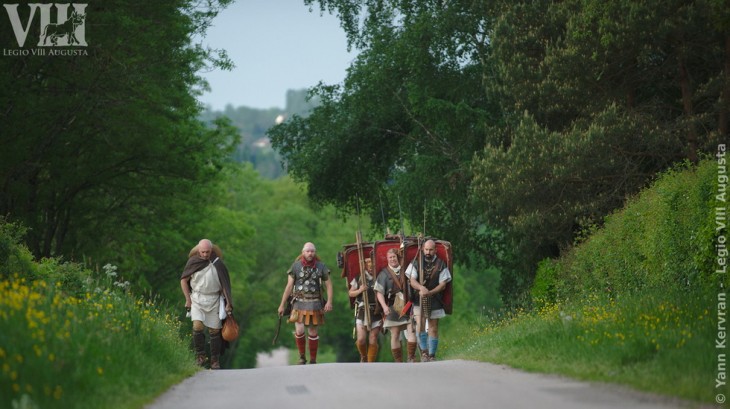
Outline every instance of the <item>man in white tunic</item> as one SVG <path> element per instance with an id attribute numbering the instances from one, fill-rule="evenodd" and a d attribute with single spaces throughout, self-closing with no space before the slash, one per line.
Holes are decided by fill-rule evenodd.
<path id="1" fill-rule="evenodd" d="M 228 272 L 219 254 L 214 250 L 211 241 L 207 239 L 202 239 L 191 253 L 181 278 L 181 287 L 186 300 L 185 306 L 190 315 L 193 325 L 193 345 L 198 365 L 204 366 L 207 359 L 205 349 L 205 338 L 204 329 L 208 328 L 210 340 L 210 369 L 220 369 L 220 356 L 222 347 L 220 307 L 223 301 L 227 315 L 232 314 L 233 304 L 231 299 L 230 280 Z"/>

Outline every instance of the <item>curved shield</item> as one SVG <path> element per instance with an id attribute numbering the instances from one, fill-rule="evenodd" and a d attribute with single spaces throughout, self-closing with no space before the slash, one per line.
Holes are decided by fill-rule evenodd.
<path id="1" fill-rule="evenodd" d="M 442 301 L 446 314 L 452 314 L 453 306 L 453 288 L 452 284 L 454 276 L 452 248 L 450 242 L 442 240 L 435 240 L 437 256 L 446 262 L 452 277 L 452 280 L 447 283 L 443 293 Z"/>
<path id="2" fill-rule="evenodd" d="M 418 255 L 420 250 L 419 245 L 428 239 L 432 239 L 436 244 L 436 253 L 438 257 L 445 261 L 453 278 L 454 274 L 453 267 L 453 259 L 451 243 L 447 241 L 433 238 L 422 239 L 419 243 L 419 238 L 412 236 L 387 236 L 384 240 L 376 241 L 374 247 L 374 251 L 375 255 L 373 260 L 375 271 L 380 272 L 387 264 L 387 252 L 392 248 L 399 250 L 399 256 L 402 260 L 402 265 L 404 270 Z M 452 282 L 448 282 L 444 290 L 442 300 L 446 314 L 451 314 L 453 306 L 453 291 Z M 406 291 L 407 296 L 410 300 L 410 291 Z"/>
<path id="3" fill-rule="evenodd" d="M 357 244 L 348 244 L 343 247 L 343 251 L 341 252 L 342 258 L 342 270 L 341 277 L 345 278 L 348 290 L 353 279 L 359 278 L 361 273 L 360 268 L 360 262 L 358 252 Z M 369 243 L 362 243 L 363 257 L 368 258 L 372 258 L 373 250 L 373 244 Z M 350 296 L 350 307 L 354 308 L 355 299 Z M 373 274 L 377 274 L 377 270 L 376 268 Z"/>
<path id="4" fill-rule="evenodd" d="M 452 247 L 449 241 L 428 237 L 423 239 L 413 236 L 404 236 L 390 235 L 374 243 L 362 243 L 363 256 L 372 259 L 374 272 L 376 275 L 387 266 L 387 252 L 392 248 L 397 249 L 403 270 L 419 255 L 420 245 L 428 239 L 432 239 L 436 244 L 436 253 L 438 257 L 444 260 L 451 273 L 452 281 L 454 276 Z M 360 263 L 356 244 L 348 244 L 343 246 L 343 250 L 340 254 L 342 271 L 341 277 L 346 278 L 348 289 L 353 279 L 360 276 Z M 453 289 L 452 282 L 448 282 L 443 292 L 442 299 L 445 312 L 450 315 L 453 309 Z M 354 299 L 350 297 L 350 306 L 354 309 Z M 405 291 L 406 297 L 410 299 L 410 291 Z"/>

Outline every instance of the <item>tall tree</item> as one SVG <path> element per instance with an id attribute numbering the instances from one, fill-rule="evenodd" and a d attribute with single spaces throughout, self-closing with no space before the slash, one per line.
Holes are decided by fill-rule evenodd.
<path id="1" fill-rule="evenodd" d="M 295 118 L 270 132 L 293 177 L 308 182 L 310 197 L 348 209 L 361 197 L 377 215 L 382 200 L 389 215 L 397 215 L 397 198 L 402 199 L 406 217 L 418 227 L 426 216 L 427 232 L 452 238 L 458 251 L 470 251 L 503 263 L 503 295 L 515 300 L 530 284 L 532 272 L 540 258 L 554 256 L 571 243 L 579 230 L 598 222 L 662 170 L 683 159 L 693 160 L 712 144 L 727 138 L 726 30 L 727 10 L 716 1 L 629 2 L 572 1 L 564 2 L 382 1 L 308 0 L 304 3 L 339 15 L 351 44 L 361 50 L 342 85 L 320 85 L 311 91 L 324 101 L 308 118 Z"/>
<path id="2" fill-rule="evenodd" d="M 474 164 L 474 194 L 483 204 L 488 221 L 508 229 L 514 247 L 527 256 L 521 270 L 526 271 L 541 257 L 557 255 L 559 249 L 570 245 L 579 229 L 601 222 L 603 216 L 621 205 L 627 196 L 635 193 L 652 179 L 654 174 L 683 159 L 696 160 L 698 152 L 706 152 L 721 138 L 728 138 L 721 124 L 727 108 L 722 95 L 722 84 L 725 36 L 711 18 L 713 8 L 706 2 L 575 2 L 554 3 L 517 2 L 504 7 L 491 35 L 491 61 L 500 74 L 493 83 L 511 127 L 504 129 L 504 141 L 498 145 L 488 145 Z"/>
<path id="3" fill-rule="evenodd" d="M 452 39 L 479 35 L 470 32 L 478 21 L 464 21 L 461 2 L 450 2 L 446 18 L 438 14 L 436 3 L 405 12 L 396 8 L 394 2 L 374 2 L 368 11 L 363 32 L 350 32 L 352 42 L 363 47 L 342 86 L 321 85 L 312 91 L 322 101 L 308 118 L 297 117 L 270 131 L 273 145 L 280 151 L 292 175 L 299 180 L 307 180 L 310 197 L 322 203 L 333 203 L 343 208 L 355 209 L 356 201 L 361 200 L 372 210 L 373 220 L 381 220 L 381 202 L 389 219 L 396 226 L 399 220 L 398 199 L 406 216 L 420 226 L 425 213 L 427 234 L 461 236 L 466 222 L 464 205 L 470 176 L 468 166 L 474 151 L 483 146 L 484 124 L 490 105 L 481 91 L 481 74 L 471 59 L 472 47 L 452 43 Z M 345 21 L 360 8 L 339 2 L 322 2 L 322 6 L 336 7 Z"/>
<path id="4" fill-rule="evenodd" d="M 89 3 L 85 10 L 86 47 L 72 47 L 79 55 L 27 55 L 0 59 L 3 72 L 0 95 L 0 137 L 4 145 L 0 155 L 0 214 L 28 226 L 27 243 L 37 257 L 60 255 L 72 258 L 129 251 L 125 256 L 148 262 L 159 247 L 160 230 L 172 231 L 169 226 L 186 225 L 215 192 L 212 188 L 235 143 L 235 135 L 223 120 L 215 129 L 206 128 L 196 118 L 200 109 L 195 97 L 206 84 L 196 73 L 205 65 L 230 66 L 225 56 L 193 44 L 192 37 L 201 35 L 214 15 L 230 1 L 215 1 L 202 8 L 195 1 L 179 0 L 166 3 L 113 0 Z M 31 5 L 20 5 L 21 21 L 29 21 Z M 3 39 L 14 39 L 9 26 L 3 24 Z M 31 28 L 38 28 L 37 20 L 30 20 Z"/>

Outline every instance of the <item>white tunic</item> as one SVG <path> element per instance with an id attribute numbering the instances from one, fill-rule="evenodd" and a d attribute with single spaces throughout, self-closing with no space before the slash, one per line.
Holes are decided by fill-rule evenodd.
<path id="1" fill-rule="evenodd" d="M 201 321 L 208 328 L 218 329 L 222 327 L 221 321 L 219 317 L 219 307 L 220 293 L 222 289 L 218 276 L 217 271 L 213 263 L 210 264 L 191 276 L 190 284 L 192 289 L 191 299 L 192 303 L 191 310 L 191 319 Z"/>

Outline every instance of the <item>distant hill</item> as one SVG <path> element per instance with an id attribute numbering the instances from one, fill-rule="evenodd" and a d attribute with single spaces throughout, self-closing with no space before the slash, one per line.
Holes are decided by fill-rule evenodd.
<path id="1" fill-rule="evenodd" d="M 201 113 L 200 120 L 208 124 L 216 118 L 223 116 L 229 117 L 233 126 L 238 129 L 241 136 L 241 142 L 234 154 L 234 159 L 238 162 L 251 162 L 262 177 L 269 179 L 275 179 L 285 174 L 281 164 L 279 156 L 271 147 L 270 141 L 266 135 L 267 130 L 281 120 L 285 120 L 293 115 L 306 116 L 317 105 L 315 101 L 306 101 L 307 90 L 288 90 L 286 96 L 286 106 L 283 110 L 279 108 L 261 109 L 251 108 L 243 106 L 235 108 L 231 105 L 227 105 L 223 111 L 215 111 L 207 109 Z"/>

